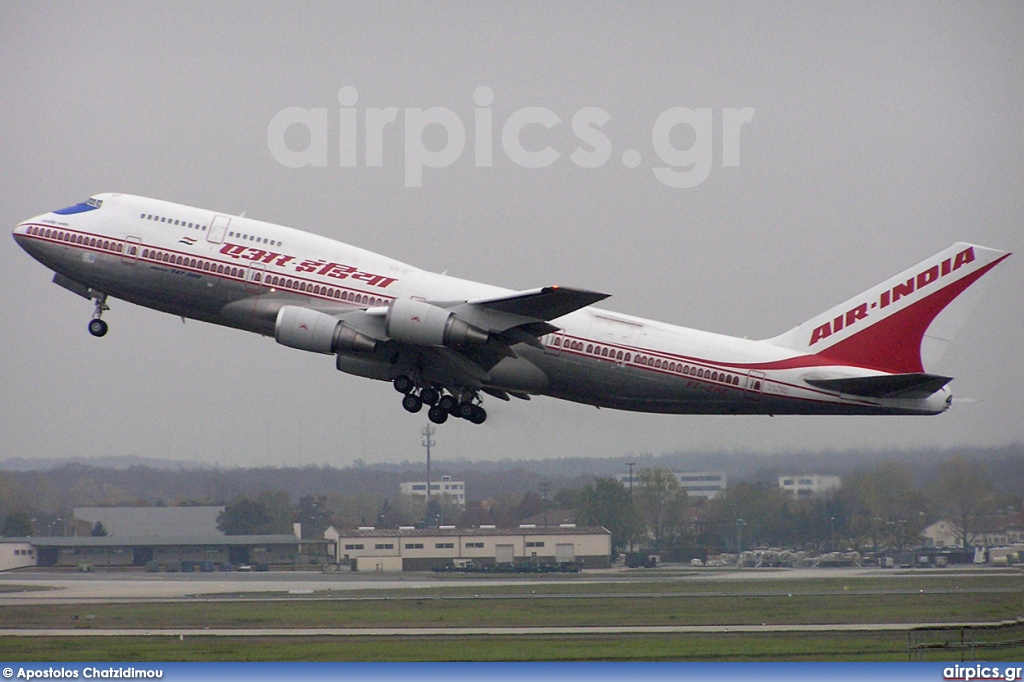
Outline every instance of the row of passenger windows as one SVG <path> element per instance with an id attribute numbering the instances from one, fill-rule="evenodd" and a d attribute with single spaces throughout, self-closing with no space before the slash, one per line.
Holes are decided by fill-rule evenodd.
<path id="1" fill-rule="evenodd" d="M 733 373 L 702 368 L 683 363 L 636 353 L 635 357 L 632 353 L 597 344 L 586 344 L 582 342 L 569 339 L 565 339 L 564 346 L 560 337 L 556 336 L 553 342 L 554 347 L 562 346 L 564 350 L 576 351 L 612 360 L 625 362 L 679 374 L 732 385 L 740 386 L 740 376 Z"/>
<path id="2" fill-rule="evenodd" d="M 381 306 L 386 303 L 383 299 L 302 281 L 272 275 L 266 277 L 266 285 L 349 302 L 357 305 L 374 306 Z M 142 258 L 153 260 L 196 270 L 213 273 L 235 278 L 243 278 L 245 269 L 171 253 L 159 249 L 142 249 Z M 261 282 L 262 276 L 260 272 L 253 275 L 253 282 L 257 284 Z"/>
<path id="3" fill-rule="evenodd" d="M 189 222 L 178 219 L 173 219 L 156 215 L 142 213 L 144 214 L 140 214 L 140 218 L 157 222 L 199 230 L 206 231 L 207 227 L 198 223 Z"/>
<path id="4" fill-rule="evenodd" d="M 386 301 L 381 298 L 278 276 L 272 275 L 266 278 L 266 284 L 270 286 L 330 298 L 368 307 L 385 305 Z M 245 273 L 244 269 L 180 255 L 161 250 L 145 248 L 141 254 L 142 258 L 235 278 L 242 278 Z M 122 242 L 95 238 L 60 230 L 35 226 L 27 228 L 30 235 L 61 241 L 116 253 L 123 253 L 124 246 Z M 263 277 L 259 272 L 253 276 L 253 281 L 258 284 Z"/>
<path id="5" fill-rule="evenodd" d="M 244 269 L 236 267 L 228 266 L 201 259 L 197 259 L 154 249 L 142 249 L 142 259 L 148 259 L 197 270 L 224 275 L 229 277 L 240 278 L 244 275 Z"/>
<path id="6" fill-rule="evenodd" d="M 82 235 L 55 229 L 45 228 L 37 226 L 31 226 L 28 230 L 30 235 L 38 236 L 48 239 L 86 246 L 92 248 L 119 253 L 123 252 L 123 243 L 118 241 L 98 239 L 93 237 L 87 237 Z"/>
<path id="7" fill-rule="evenodd" d="M 248 234 L 244 234 L 236 232 L 229 232 L 229 237 L 235 238 L 278 247 L 282 246 L 282 242 L 269 239 Z"/>
<path id="8" fill-rule="evenodd" d="M 275 287 L 308 293 L 317 296 L 322 296 L 366 306 L 381 306 L 385 304 L 385 299 L 320 285 L 269 274 L 266 278 L 266 284 Z M 253 279 L 259 283 L 259 273 Z"/>

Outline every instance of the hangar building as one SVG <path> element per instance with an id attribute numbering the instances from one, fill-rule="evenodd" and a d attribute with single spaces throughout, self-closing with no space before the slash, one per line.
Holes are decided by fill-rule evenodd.
<path id="1" fill-rule="evenodd" d="M 457 529 L 453 526 L 428 529 L 401 527 L 397 529 L 379 529 L 364 527 L 354 530 L 337 530 L 332 527 L 325 532 L 325 538 L 336 542 L 338 563 L 349 563 L 357 571 L 421 571 L 459 562 L 471 561 L 478 566 L 508 563 L 576 563 L 585 568 L 608 568 L 611 562 L 611 533 L 603 527 L 579 528 L 572 524 L 547 527 L 530 525 L 512 529 L 501 529 L 491 526 L 468 529 Z"/>

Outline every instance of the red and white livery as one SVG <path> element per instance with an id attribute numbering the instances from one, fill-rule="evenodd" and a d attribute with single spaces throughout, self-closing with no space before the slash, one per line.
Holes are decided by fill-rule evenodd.
<path id="1" fill-rule="evenodd" d="M 750 341 L 593 308 L 606 294 L 557 286 L 515 291 L 427 272 L 375 253 L 295 229 L 168 202 L 123 194 L 99 194 L 82 203 L 27 220 L 15 227 L 14 238 L 24 250 L 55 272 L 54 282 L 96 303 L 89 330 L 96 337 L 108 332 L 103 316 L 110 296 L 176 315 L 268 335 L 292 348 L 334 356 L 337 370 L 393 383 L 410 413 L 427 407 L 429 419 L 440 424 L 453 415 L 480 424 L 486 417 L 480 393 L 504 399 L 543 395 L 597 406 L 637 411 L 684 414 L 801 414 L 902 415 L 943 413 L 950 406 L 949 377 L 928 373 L 926 366 L 955 332 L 958 321 L 942 311 L 964 290 L 1010 255 L 1006 252 L 959 242 L 871 289 L 774 338 Z"/>

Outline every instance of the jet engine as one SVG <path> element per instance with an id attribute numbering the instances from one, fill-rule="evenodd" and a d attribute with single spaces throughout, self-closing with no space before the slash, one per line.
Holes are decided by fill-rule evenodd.
<path id="1" fill-rule="evenodd" d="M 372 352 L 376 346 L 376 340 L 353 329 L 337 318 L 314 310 L 296 306 L 283 306 L 278 313 L 275 325 L 275 340 L 283 345 L 303 350 L 327 354 L 333 354 L 341 352 Z"/>
<path id="2" fill-rule="evenodd" d="M 487 344 L 489 333 L 459 318 L 449 310 L 422 301 L 411 299 L 397 299 L 391 304 L 386 317 L 385 329 L 388 336 L 397 341 L 418 345 L 459 347 L 477 344 Z"/>

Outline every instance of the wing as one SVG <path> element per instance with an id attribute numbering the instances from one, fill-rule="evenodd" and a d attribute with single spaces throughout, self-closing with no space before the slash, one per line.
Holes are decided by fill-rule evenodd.
<path id="1" fill-rule="evenodd" d="M 495 311 L 545 320 L 555 319 L 609 297 L 610 295 L 586 290 L 561 287 L 556 285 L 517 293 L 497 298 L 480 299 L 468 302 L 467 305 L 482 306 Z"/>
<path id="2" fill-rule="evenodd" d="M 489 370 L 506 358 L 517 358 L 513 346 L 520 343 L 542 348 L 539 337 L 559 330 L 551 321 L 606 298 L 606 294 L 579 289 L 551 286 L 494 297 L 464 301 L 395 302 L 388 306 L 348 312 L 336 316 L 344 325 L 377 342 L 373 356 L 391 364 L 395 374 L 417 374 L 444 386 L 457 385 L 479 388 L 489 381 Z M 449 328 L 455 320 L 460 325 L 469 325 L 471 342 L 425 342 L 399 331 L 397 320 L 392 320 L 407 304 L 414 307 L 404 325 L 411 328 L 414 320 L 443 319 Z"/>

